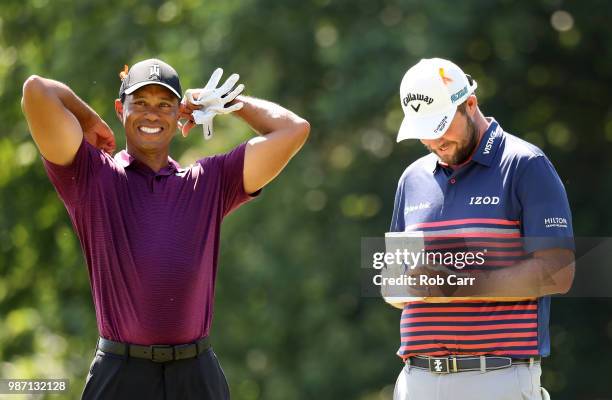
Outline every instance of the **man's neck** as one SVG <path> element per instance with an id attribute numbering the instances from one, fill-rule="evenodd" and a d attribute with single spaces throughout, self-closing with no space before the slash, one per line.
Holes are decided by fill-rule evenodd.
<path id="1" fill-rule="evenodd" d="M 489 127 L 490 123 L 491 122 L 487 120 L 482 113 L 479 108 L 477 108 L 475 113 L 474 114 L 474 124 L 478 133 L 478 140 L 482 139 L 482 137 L 486 131 Z"/>
<path id="2" fill-rule="evenodd" d="M 467 160 L 460 164 L 456 165 L 447 165 L 454 170 L 456 170 L 460 168 L 469 162 L 470 162 L 474 154 L 478 149 L 481 140 L 484 134 L 489 127 L 490 123 L 483 115 L 479 108 L 477 108 L 473 118 L 474 123 L 477 134 L 477 138 L 476 145 Z"/>
<path id="3" fill-rule="evenodd" d="M 144 152 L 131 148 L 127 144 L 126 150 L 130 156 L 149 167 L 149 168 L 155 172 L 157 172 L 161 169 L 168 166 L 168 148 L 163 151 L 151 152 Z"/>

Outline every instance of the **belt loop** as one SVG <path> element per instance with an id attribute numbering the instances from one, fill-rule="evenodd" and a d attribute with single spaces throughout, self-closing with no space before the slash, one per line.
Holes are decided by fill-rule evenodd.
<path id="1" fill-rule="evenodd" d="M 127 362 L 129 355 L 129 345 L 128 343 L 124 343 L 125 350 L 124 359 Z"/>
<path id="2" fill-rule="evenodd" d="M 535 358 L 531 357 L 529 359 L 529 368 L 531 369 L 533 367 L 534 363 L 534 359 Z"/>
<path id="3" fill-rule="evenodd" d="M 480 358 L 480 369 L 482 373 L 486 372 L 486 357 L 483 355 L 481 355 Z"/>
<path id="4" fill-rule="evenodd" d="M 457 369 L 457 358 L 456 356 L 452 356 L 453 372 L 458 372 Z"/>
<path id="5" fill-rule="evenodd" d="M 411 361 L 409 356 L 408 359 L 407 357 L 405 361 L 405 365 L 407 368 L 409 372 L 411 368 Z"/>
<path id="6" fill-rule="evenodd" d="M 195 342 L 196 353 L 195 358 L 197 359 L 199 358 L 200 350 L 199 344 L 199 340 Z"/>

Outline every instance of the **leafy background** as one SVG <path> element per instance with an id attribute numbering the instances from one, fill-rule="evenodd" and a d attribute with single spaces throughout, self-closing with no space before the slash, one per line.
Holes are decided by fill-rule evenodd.
<path id="1" fill-rule="evenodd" d="M 0 377 L 67 377 L 73 383 L 69 398 L 79 398 L 98 334 L 84 260 L 65 211 L 46 176 L 20 109 L 21 85 L 31 73 L 65 81 L 113 127 L 120 147 L 126 142 L 113 110 L 122 65 L 155 56 L 172 63 L 180 73 L 184 87 L 201 87 L 216 66 L 240 74 L 249 94 L 276 101 L 306 117 L 313 126 L 310 142 L 260 198 L 231 215 L 224 223 L 215 317 L 212 336 L 235 399 L 389 399 L 401 365 L 397 357 L 399 312 L 378 299 L 360 298 L 359 257 L 360 237 L 380 235 L 389 225 L 396 182 L 404 168 L 425 151 L 416 140 L 396 144 L 394 138 L 402 117 L 397 90 L 404 71 L 421 58 L 439 56 L 454 60 L 479 82 L 479 100 L 486 115 L 495 116 L 505 129 L 541 146 L 555 165 L 569 192 L 576 236 L 610 236 L 612 181 L 612 110 L 608 93 L 612 83 L 612 6 L 608 1 L 540 1 L 292 0 L 158 1 L 114 0 L 3 0 L 0 4 L 0 284 Z M 544 364 L 542 381 L 554 399 L 611 399 L 612 303 L 609 298 L 553 299 L 551 321 L 552 355 Z M 199 133 L 173 140 L 171 155 L 185 165 L 205 155 L 225 151 L 252 136 L 247 126 L 233 117 L 217 118 L 215 139 L 205 143 Z"/>

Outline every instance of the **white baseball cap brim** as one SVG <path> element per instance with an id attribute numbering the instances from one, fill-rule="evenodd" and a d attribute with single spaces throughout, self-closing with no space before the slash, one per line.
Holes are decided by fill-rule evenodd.
<path id="1" fill-rule="evenodd" d="M 455 114 L 457 108 L 456 106 L 452 106 L 444 112 L 432 115 L 429 115 L 418 118 L 414 118 L 404 117 L 399 130 L 397 138 L 397 142 L 407 139 L 417 139 L 434 140 L 442 137 L 450 125 Z"/>

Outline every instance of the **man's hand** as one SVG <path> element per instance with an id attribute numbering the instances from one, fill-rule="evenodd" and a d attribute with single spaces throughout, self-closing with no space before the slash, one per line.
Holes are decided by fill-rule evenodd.
<path id="1" fill-rule="evenodd" d="M 185 124 L 179 123 L 183 137 L 188 135 L 189 130 L 197 124 L 202 124 L 203 128 L 204 138 L 207 140 L 211 138 L 213 133 L 213 118 L 219 114 L 227 114 L 239 110 L 243 107 L 243 102 L 238 102 L 227 107 L 227 105 L 235 100 L 238 95 L 243 91 L 245 85 L 241 84 L 234 88 L 239 78 L 239 74 L 233 74 L 227 79 L 225 83 L 218 88 L 217 87 L 223 73 L 222 68 L 217 68 L 213 73 L 205 87 L 201 89 L 188 89 L 180 105 L 179 119 L 189 119 Z"/>
<path id="2" fill-rule="evenodd" d="M 448 285 L 448 277 L 453 274 L 459 279 L 474 276 L 469 273 L 456 268 L 451 265 L 418 265 L 411 275 L 415 276 L 419 283 L 422 275 L 427 280 L 425 285 L 415 285 L 428 293 L 420 299 L 425 302 L 438 303 L 444 303 L 454 301 L 460 299 L 453 295 L 457 291 L 458 287 L 453 285 Z M 442 285 L 437 283 L 442 281 Z M 416 288 L 410 288 L 413 290 Z"/>
<path id="3" fill-rule="evenodd" d="M 99 117 L 92 118 L 81 126 L 83 131 L 83 135 L 88 142 L 95 147 L 104 151 L 112 155 L 116 147 L 114 135 L 109 126 Z"/>

